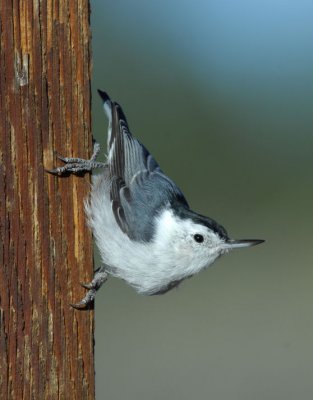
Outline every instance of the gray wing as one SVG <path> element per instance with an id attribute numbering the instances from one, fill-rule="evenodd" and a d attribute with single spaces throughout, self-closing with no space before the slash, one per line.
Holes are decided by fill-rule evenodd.
<path id="1" fill-rule="evenodd" d="M 112 102 L 106 93 L 98 91 L 104 102 L 104 107 L 109 119 L 108 150 L 108 162 L 111 181 L 110 194 L 113 212 L 116 220 L 121 229 L 132 239 L 138 241 L 149 241 L 153 238 L 155 217 L 164 206 L 178 202 L 188 208 L 187 202 L 179 188 L 163 173 L 155 160 L 145 147 L 130 133 L 126 118 L 119 104 Z"/>

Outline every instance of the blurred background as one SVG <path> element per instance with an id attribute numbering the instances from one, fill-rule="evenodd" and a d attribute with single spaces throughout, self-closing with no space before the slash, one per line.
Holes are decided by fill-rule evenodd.
<path id="1" fill-rule="evenodd" d="M 313 398 L 313 312 L 312 217 L 313 183 L 312 179 L 313 123 L 313 1 L 269 0 L 210 0 L 108 1 L 92 0 L 93 66 L 93 132 L 98 141 L 105 144 L 107 124 L 96 89 L 101 87 L 123 106 L 132 131 L 148 148 L 164 170 L 181 188 L 193 209 L 218 221 L 226 227 L 232 238 L 264 238 L 267 243 L 253 248 L 234 251 L 216 262 L 213 267 L 186 281 L 177 289 L 163 296 L 143 297 L 121 281 L 111 278 L 98 294 L 96 304 L 96 377 L 97 399 L 139 399 L 288 400 Z"/>

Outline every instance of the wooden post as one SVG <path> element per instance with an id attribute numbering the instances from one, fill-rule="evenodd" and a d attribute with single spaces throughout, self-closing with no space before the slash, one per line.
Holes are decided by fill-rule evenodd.
<path id="1" fill-rule="evenodd" d="M 60 178 L 47 174 L 44 169 L 56 167 L 55 150 L 63 155 L 89 158 L 91 149 L 90 94 L 90 47 L 89 0 L 0 0 L 0 233 L 0 399 L 94 399 L 93 311 L 76 311 L 68 305 L 80 300 L 85 291 L 79 285 L 79 281 L 89 281 L 92 277 L 92 240 L 84 218 L 83 201 L 89 190 L 89 176 Z"/>

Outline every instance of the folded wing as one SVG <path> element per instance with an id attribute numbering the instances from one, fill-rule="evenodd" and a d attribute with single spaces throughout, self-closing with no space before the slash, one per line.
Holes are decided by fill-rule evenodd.
<path id="1" fill-rule="evenodd" d="M 179 188 L 163 173 L 155 160 L 145 147 L 130 133 L 126 118 L 119 104 L 111 101 L 106 93 L 98 91 L 104 102 L 104 108 L 109 119 L 108 148 L 108 161 L 111 182 L 110 193 L 112 208 L 115 218 L 122 231 L 132 239 L 138 241 L 149 241 L 153 238 L 155 218 L 166 205 L 179 202 L 188 208 L 187 202 Z"/>

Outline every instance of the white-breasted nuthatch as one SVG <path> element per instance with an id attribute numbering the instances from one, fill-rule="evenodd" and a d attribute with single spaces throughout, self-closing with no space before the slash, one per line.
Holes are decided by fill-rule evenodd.
<path id="1" fill-rule="evenodd" d="M 229 238 L 225 229 L 212 219 L 201 215 L 191 210 L 182 192 L 171 179 L 164 174 L 155 160 L 148 151 L 130 132 L 126 118 L 119 104 L 112 101 L 106 93 L 98 90 L 104 104 L 104 109 L 109 120 L 108 137 L 108 154 L 106 163 L 97 162 L 96 159 L 101 147 L 95 142 L 94 152 L 90 160 L 59 157 L 66 164 L 49 172 L 56 174 L 71 173 L 79 173 L 102 167 L 103 172 L 94 176 L 90 197 L 85 203 L 87 219 L 93 233 L 104 265 L 96 271 L 92 282 L 82 285 L 89 290 L 83 300 L 73 307 L 83 308 L 93 301 L 96 292 L 106 279 L 108 274 L 121 278 L 130 284 L 140 293 L 147 295 L 162 294 L 177 286 L 180 282 L 209 266 L 219 257 L 232 249 L 253 246 L 263 242 L 263 240 L 234 240 Z"/>

